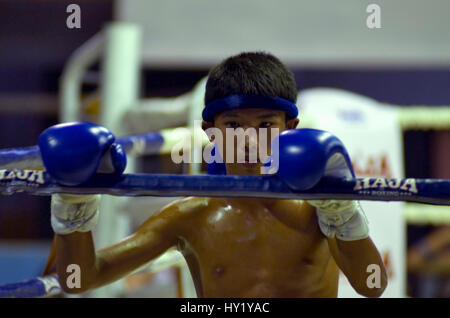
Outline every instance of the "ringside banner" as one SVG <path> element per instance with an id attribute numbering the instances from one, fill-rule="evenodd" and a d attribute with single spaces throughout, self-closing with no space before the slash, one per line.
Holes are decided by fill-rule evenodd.
<path id="1" fill-rule="evenodd" d="M 314 119 L 314 128 L 329 131 L 343 141 L 349 153 L 357 177 L 384 178 L 403 178 L 403 149 L 401 129 L 398 125 L 396 108 L 376 102 L 369 98 L 341 90 L 324 88 L 317 88 L 302 91 L 298 97 L 300 122 L 303 114 L 307 114 Z M 388 276 L 388 285 L 382 297 L 404 297 L 406 288 L 405 257 L 405 223 L 403 215 L 403 202 L 378 202 L 360 201 L 369 221 L 370 236 L 380 252 L 385 264 Z M 353 289 L 343 274 L 341 273 L 339 285 L 339 297 L 361 297 Z M 372 273 L 368 272 L 368 276 Z"/>

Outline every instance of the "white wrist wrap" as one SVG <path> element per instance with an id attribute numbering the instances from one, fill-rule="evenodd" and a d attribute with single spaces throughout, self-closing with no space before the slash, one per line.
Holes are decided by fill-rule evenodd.
<path id="1" fill-rule="evenodd" d="M 96 226 L 98 219 L 100 200 L 100 195 L 84 195 L 62 194 L 53 194 L 51 202 L 51 224 L 55 233 L 60 234 L 69 234 L 75 232 L 87 232 L 92 230 Z"/>
<path id="2" fill-rule="evenodd" d="M 316 201 L 309 201 L 310 204 L 316 207 L 319 223 L 319 227 L 324 235 L 331 238 L 334 237 L 344 241 L 352 241 L 367 238 L 369 235 L 368 221 L 358 201 L 326 200 L 320 200 Z"/>

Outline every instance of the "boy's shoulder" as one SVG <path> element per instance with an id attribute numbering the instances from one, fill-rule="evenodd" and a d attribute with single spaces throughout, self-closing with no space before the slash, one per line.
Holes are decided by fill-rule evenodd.
<path id="1" fill-rule="evenodd" d="M 214 204 L 216 204 L 217 198 L 205 197 L 185 197 L 174 201 L 165 208 L 167 208 L 180 215 L 181 216 L 187 216 L 193 213 L 198 213 L 204 210 Z"/>
<path id="2" fill-rule="evenodd" d="M 315 208 L 311 205 L 309 204 L 307 200 L 277 200 L 276 208 L 281 208 L 289 210 L 298 211 L 299 209 L 310 212 L 315 212 Z"/>
<path id="3" fill-rule="evenodd" d="M 197 218 L 210 204 L 212 198 L 198 197 L 182 197 L 184 198 L 176 199 L 165 206 L 153 215 L 146 221 L 153 226 L 158 225 L 170 230 L 176 231 L 187 227 L 188 229 Z"/>
<path id="4" fill-rule="evenodd" d="M 302 230 L 306 230 L 308 226 L 316 222 L 316 212 L 314 207 L 309 204 L 306 200 L 278 200 L 276 204 L 272 206 L 270 210 L 273 215 L 277 217 L 281 220 L 286 224 L 297 229 Z"/>

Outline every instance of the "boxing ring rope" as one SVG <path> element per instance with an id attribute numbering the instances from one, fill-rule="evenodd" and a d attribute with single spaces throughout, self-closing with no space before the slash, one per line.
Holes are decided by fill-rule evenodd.
<path id="1" fill-rule="evenodd" d="M 61 293 L 62 291 L 58 278 L 54 275 L 49 275 L 47 276 L 33 278 L 35 279 L 25 280 L 20 282 L 2 285 L 0 287 L 0 298 L 31 298 L 46 297 L 55 296 Z"/>
<path id="2" fill-rule="evenodd" d="M 420 225 L 433 225 L 437 226 L 442 225 L 450 225 L 450 206 L 432 206 L 424 204 L 415 203 L 411 203 L 405 204 L 404 211 L 404 216 L 409 224 Z"/>
<path id="3" fill-rule="evenodd" d="M 450 129 L 450 106 L 410 106 L 408 107 L 399 107 L 398 110 L 399 112 L 398 119 L 400 127 L 404 130 L 411 130 L 416 129 L 427 130 L 431 129 L 436 130 L 441 130 Z"/>
<path id="4" fill-rule="evenodd" d="M 28 170 L 12 170 L 0 169 L 0 192 L 5 195 L 23 192 L 34 195 L 50 195 L 54 193 L 89 194 L 105 194 L 117 196 L 184 196 L 233 197 L 250 197 L 259 198 L 320 200 L 325 199 L 387 201 L 404 201 L 443 205 L 450 205 L 450 180 L 440 179 L 417 179 L 357 178 L 345 179 L 333 177 L 324 177 L 310 189 L 302 191 L 294 191 L 277 176 L 261 176 L 213 175 L 181 175 L 159 174 L 128 174 L 118 175 L 97 173 L 88 181 L 78 186 L 64 186 L 59 184 L 44 171 Z"/>
<path id="5" fill-rule="evenodd" d="M 180 127 L 172 129 L 164 129 L 159 132 L 117 138 L 116 142 L 120 144 L 128 155 L 145 155 L 166 154 L 170 152 L 174 145 L 187 139 L 192 138 L 194 130 Z M 32 146 L 31 147 L 4 149 L 0 151 L 0 168 L 5 169 L 35 169 L 43 167 L 40 151 L 38 146 Z M 201 144 L 205 145 L 208 141 L 207 137 L 202 134 Z M 201 134 L 196 133 L 196 137 Z"/>
<path id="6" fill-rule="evenodd" d="M 41 298 L 61 295 L 63 292 L 58 278 L 56 274 L 52 274 L 41 277 L 37 277 L 32 279 L 1 285 L 0 286 L 0 298 Z M 175 265 L 180 267 L 182 263 L 182 256 L 178 255 L 177 254 L 175 262 L 166 257 L 162 256 L 136 269 L 131 273 L 129 275 L 142 272 L 151 273 L 156 273 L 159 271 L 168 269 Z"/>
<path id="7" fill-rule="evenodd" d="M 55 273 L 51 275 L 48 275 L 18 282 L 0 285 L 0 298 L 41 298 L 61 295 L 63 291 L 60 284 L 59 279 Z M 179 254 L 174 261 L 167 258 L 168 257 L 161 256 L 153 261 L 134 270 L 130 275 L 141 272 L 157 273 L 159 271 L 167 269 L 175 265 L 180 266 L 182 262 L 182 258 Z"/>
<path id="8" fill-rule="evenodd" d="M 382 178 L 348 178 L 324 177 L 307 188 L 293 190 L 277 175 L 268 176 L 206 175 L 131 174 L 113 174 L 97 173 L 88 181 L 78 186 L 64 186 L 58 183 L 46 172 L 42 170 L 7 168 L 0 169 L 0 193 L 6 195 L 23 192 L 35 195 L 50 195 L 54 193 L 91 194 L 107 194 L 115 196 L 208 196 L 213 197 L 226 195 L 232 197 L 259 197 L 285 199 L 333 199 L 344 200 L 348 199 L 382 201 L 405 201 L 444 205 L 450 205 L 450 180 L 438 179 L 420 179 L 408 178 L 404 179 Z M 123 146 L 126 152 L 133 154 L 156 153 L 169 149 L 176 143 L 182 142 L 191 137 L 189 129 L 174 129 L 159 133 L 154 133 L 118 138 L 117 142 Z M 38 145 L 17 151 L 11 149 L 0 151 L 0 162 L 13 166 L 18 162 L 31 164 L 43 163 L 40 159 Z M 208 142 L 206 135 L 203 141 Z"/>

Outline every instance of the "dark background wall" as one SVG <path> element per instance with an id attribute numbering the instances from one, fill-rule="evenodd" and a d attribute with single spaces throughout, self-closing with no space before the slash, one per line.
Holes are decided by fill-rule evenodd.
<path id="1" fill-rule="evenodd" d="M 100 30 L 106 22 L 111 20 L 113 12 L 113 2 L 105 0 L 83 0 L 74 2 L 82 6 L 82 29 L 67 29 L 66 24 L 67 15 L 66 7 L 75 1 L 19 0 L 1 0 L 0 5 L 0 148 L 31 146 L 36 144 L 39 134 L 47 127 L 56 123 L 58 107 L 57 100 L 58 81 L 65 61 L 74 50 Z M 0 238 L 12 238 L 16 239 L 27 238 L 49 238 L 53 235 L 49 220 L 49 198 L 36 197 L 27 195 L 18 194 L 11 196 L 0 196 Z"/>

